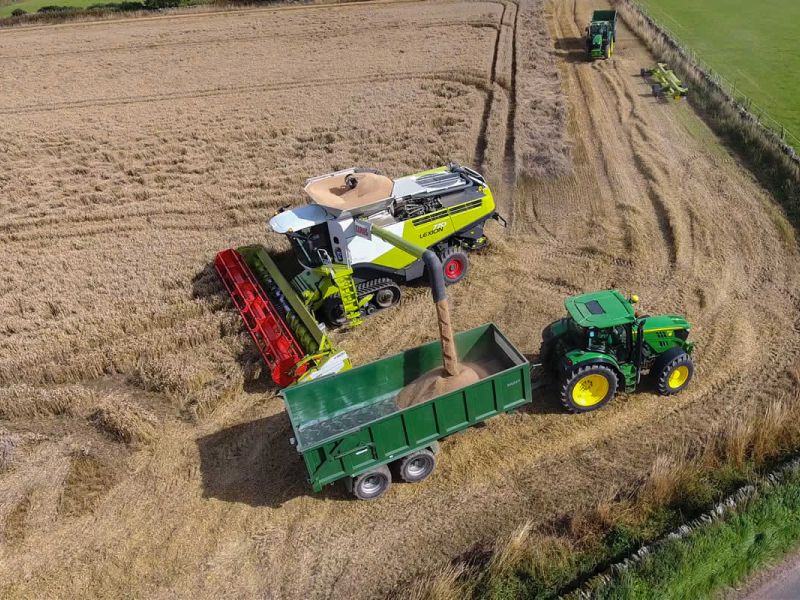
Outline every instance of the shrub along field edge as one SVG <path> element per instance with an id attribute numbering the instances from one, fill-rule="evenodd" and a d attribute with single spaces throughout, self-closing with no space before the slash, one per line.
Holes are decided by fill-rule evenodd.
<path id="1" fill-rule="evenodd" d="M 614 566 L 609 572 L 594 579 L 576 594 L 580 598 L 662 598 L 701 597 L 741 582 L 758 570 L 781 558 L 800 544 L 800 460 L 796 459 L 777 473 L 766 478 L 756 486 L 747 486 L 693 523 L 682 527 L 660 542 L 640 550 L 634 558 Z"/>
<path id="2" fill-rule="evenodd" d="M 658 59 L 669 64 L 682 78 L 689 87 L 689 100 L 715 132 L 734 150 L 756 177 L 773 195 L 783 208 L 787 217 L 796 230 L 800 229 L 800 160 L 792 148 L 781 141 L 779 137 L 759 125 L 756 117 L 751 114 L 717 84 L 712 76 L 695 63 L 678 42 L 674 40 L 646 15 L 634 0 L 612 0 L 620 15 L 631 29 L 648 47 Z"/>

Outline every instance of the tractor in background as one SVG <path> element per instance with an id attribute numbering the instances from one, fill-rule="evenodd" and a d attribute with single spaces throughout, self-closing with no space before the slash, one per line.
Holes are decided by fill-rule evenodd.
<path id="1" fill-rule="evenodd" d="M 593 12 L 592 20 L 586 30 L 586 38 L 585 42 L 588 60 L 592 60 L 600 58 L 605 59 L 610 58 L 613 54 L 616 36 L 617 12 L 614 10 L 597 10 Z"/>
<path id="2" fill-rule="evenodd" d="M 559 380 L 561 402 L 569 411 L 579 413 L 592 411 L 602 407 L 612 400 L 618 390 L 633 392 L 639 385 L 643 374 L 649 373 L 658 392 L 664 395 L 676 394 L 686 388 L 695 372 L 691 356 L 694 344 L 687 339 L 691 327 L 685 318 L 677 315 L 639 316 L 633 307 L 639 297 L 633 296 L 629 299 L 616 290 L 607 290 L 570 297 L 564 301 L 568 316 L 552 323 L 543 330 L 540 357 L 543 367 Z"/>

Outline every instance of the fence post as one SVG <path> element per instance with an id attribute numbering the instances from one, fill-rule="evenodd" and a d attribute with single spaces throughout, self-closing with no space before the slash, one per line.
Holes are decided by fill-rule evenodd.
<path id="1" fill-rule="evenodd" d="M 785 139 L 785 129 L 782 125 L 781 127 L 781 140 L 784 141 Z"/>

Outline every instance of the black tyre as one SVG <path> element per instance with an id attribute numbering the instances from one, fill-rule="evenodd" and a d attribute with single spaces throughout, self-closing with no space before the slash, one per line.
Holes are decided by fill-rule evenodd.
<path id="1" fill-rule="evenodd" d="M 451 246 L 441 255 L 441 260 L 443 265 L 444 275 L 446 285 L 451 285 L 460 281 L 466 276 L 469 269 L 469 264 L 466 252 L 457 246 Z"/>
<path id="2" fill-rule="evenodd" d="M 399 466 L 399 473 L 402 480 L 409 483 L 414 483 L 419 482 L 427 478 L 433 471 L 436 465 L 436 458 L 433 452 L 427 449 L 424 449 L 413 453 L 401 459 Z"/>
<path id="3" fill-rule="evenodd" d="M 382 310 L 395 305 L 400 302 L 401 293 L 400 289 L 397 285 L 391 284 L 374 292 L 372 302 L 376 308 Z"/>
<path id="4" fill-rule="evenodd" d="M 618 380 L 616 372 L 610 367 L 600 364 L 596 364 L 576 368 L 567 374 L 561 385 L 561 400 L 563 404 L 570 412 L 577 413 L 591 412 L 605 406 L 614 396 L 617 390 Z"/>
<path id="5" fill-rule="evenodd" d="M 645 78 L 649 75 L 649 71 L 647 69 L 643 68 L 641 68 L 640 71 L 640 76 L 644 78 Z"/>
<path id="6" fill-rule="evenodd" d="M 661 356 L 657 361 L 652 370 L 655 378 L 655 383 L 658 393 L 662 395 L 673 395 L 678 393 L 687 387 L 693 376 L 694 369 L 692 359 L 686 352 L 679 348 L 675 348 Z"/>
<path id="7" fill-rule="evenodd" d="M 654 84 L 651 89 L 654 97 L 658 97 L 661 96 L 662 92 L 662 88 L 660 84 Z"/>
<path id="8" fill-rule="evenodd" d="M 388 467 L 384 465 L 372 471 L 367 472 L 357 476 L 352 480 L 352 492 L 357 499 L 362 500 L 374 500 L 379 498 L 387 492 L 391 485 L 392 480 L 390 471 Z"/>
<path id="9" fill-rule="evenodd" d="M 345 313 L 344 307 L 338 294 L 329 297 L 323 305 L 322 310 L 324 321 L 334 327 L 340 327 L 347 323 L 347 317 Z"/>

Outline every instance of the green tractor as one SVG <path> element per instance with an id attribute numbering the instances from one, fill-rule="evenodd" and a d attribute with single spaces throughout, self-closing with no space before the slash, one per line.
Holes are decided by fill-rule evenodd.
<path id="1" fill-rule="evenodd" d="M 607 404 L 619 389 L 629 392 L 636 391 L 643 373 L 649 373 L 658 392 L 664 395 L 672 395 L 681 391 L 690 383 L 694 370 L 691 355 L 694 343 L 687 340 L 691 327 L 685 318 L 677 315 L 639 316 L 633 306 L 639 300 L 635 295 L 628 299 L 615 289 L 578 295 L 565 300 L 565 307 L 569 316 L 554 322 L 544 329 L 540 356 L 543 367 L 558 378 L 562 402 L 569 411 L 579 413 L 593 411 Z"/>
<path id="2" fill-rule="evenodd" d="M 590 61 L 599 58 L 606 59 L 610 58 L 613 54 L 616 38 L 617 11 L 613 10 L 597 10 L 593 12 L 592 20 L 586 28 L 586 34 L 585 43 L 587 56 Z"/>

